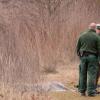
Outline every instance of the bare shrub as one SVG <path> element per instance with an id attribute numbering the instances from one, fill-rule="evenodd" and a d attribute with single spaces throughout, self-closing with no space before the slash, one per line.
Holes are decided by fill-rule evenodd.
<path id="1" fill-rule="evenodd" d="M 43 69 L 48 72 L 53 72 L 57 71 L 59 60 L 62 64 L 66 64 L 67 60 L 73 62 L 76 60 L 75 50 L 75 46 L 79 33 L 84 30 L 87 29 L 89 23 L 92 22 L 99 22 L 100 12 L 99 14 L 100 8 L 100 4 L 99 0 L 96 0 L 92 2 L 91 0 L 0 0 L 0 82 L 4 84 L 6 87 L 6 84 L 15 84 L 19 83 L 32 84 L 40 82 L 44 78 L 42 74 L 41 75 L 41 70 Z M 42 66 L 43 68 L 40 67 Z"/>

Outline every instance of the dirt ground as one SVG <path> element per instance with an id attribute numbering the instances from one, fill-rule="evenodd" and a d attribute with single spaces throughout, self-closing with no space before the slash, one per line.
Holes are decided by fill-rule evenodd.
<path id="1" fill-rule="evenodd" d="M 61 66 L 58 68 L 56 73 L 51 73 L 46 75 L 46 77 L 47 79 L 45 80 L 50 81 L 58 81 L 64 84 L 65 85 L 76 85 L 78 82 L 78 63 L 71 63 L 73 64 L 64 65 L 66 66 Z"/>
<path id="2" fill-rule="evenodd" d="M 40 95 L 38 94 L 34 94 L 33 92 L 21 91 L 23 92 L 15 91 L 11 88 L 7 87 L 0 87 L 0 100 L 100 100 L 100 95 L 99 95 L 95 97 L 81 97 L 79 93 L 77 92 L 73 92 L 69 90 L 65 92 L 49 92 L 45 94 Z M 75 64 L 71 64 L 66 66 L 61 67 L 57 69 L 57 73 L 54 73 L 46 74 L 46 76 L 44 80 L 47 81 L 55 81 L 63 83 L 66 87 L 75 89 L 74 85 L 78 84 L 78 63 L 73 63 Z M 100 84 L 100 81 L 99 82 Z"/>
<path id="3" fill-rule="evenodd" d="M 48 74 L 47 77 L 49 80 L 50 82 L 50 80 L 53 81 L 57 81 L 61 82 L 66 86 L 70 88 L 75 88 L 74 85 L 78 84 L 78 63 L 73 63 L 73 64 L 63 67 L 62 66 L 59 70 L 58 68 L 58 73 L 52 74 Z M 53 100 L 69 100 L 70 97 L 70 100 L 100 100 L 100 95 L 99 95 L 95 97 L 90 98 L 92 97 L 84 97 L 80 96 L 80 94 L 78 92 L 74 93 L 70 91 L 66 91 L 68 92 L 58 92 L 50 93 L 51 97 L 52 95 Z M 100 84 L 100 81 L 99 82 Z M 100 89 L 99 90 L 100 92 Z"/>
<path id="4" fill-rule="evenodd" d="M 71 92 L 58 92 L 60 93 L 55 93 L 49 94 L 52 96 L 53 100 L 100 100 L 100 96 L 92 97 L 83 97 L 78 94 L 75 94 Z"/>

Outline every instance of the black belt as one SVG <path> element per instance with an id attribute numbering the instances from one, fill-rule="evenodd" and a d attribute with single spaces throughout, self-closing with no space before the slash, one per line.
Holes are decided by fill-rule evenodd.
<path id="1" fill-rule="evenodd" d="M 80 56 L 83 57 L 81 56 L 86 56 L 93 55 L 98 56 L 97 53 L 87 52 L 89 51 L 82 51 L 84 52 L 80 52 Z"/>

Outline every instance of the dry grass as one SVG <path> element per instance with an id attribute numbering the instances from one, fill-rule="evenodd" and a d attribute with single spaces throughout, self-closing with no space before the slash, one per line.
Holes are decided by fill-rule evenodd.
<path id="1" fill-rule="evenodd" d="M 11 87 L 3 85 L 1 85 L 0 90 L 0 100 L 69 100 L 70 97 L 70 100 L 88 100 L 86 99 L 91 100 L 99 100 L 100 98 L 100 96 L 97 96 L 91 99 L 92 98 L 86 97 L 79 97 L 81 96 L 77 93 L 74 93 L 69 91 L 65 92 L 54 92 L 50 93 L 52 92 L 48 93 L 37 93 L 30 91 L 19 91 L 15 89 L 14 89 Z M 78 68 L 78 63 L 74 63 L 66 66 L 60 66 L 62 67 L 57 70 L 59 72 L 57 73 L 50 73 L 46 74 L 46 77 L 44 78 L 44 82 L 53 81 L 57 81 L 62 82 L 65 86 L 72 87 L 76 84 L 78 83 L 78 71 L 77 66 Z"/>
<path id="2" fill-rule="evenodd" d="M 71 92 L 61 92 L 63 93 L 59 92 L 58 93 L 54 93 L 50 94 L 54 99 L 52 100 L 100 100 L 100 96 L 92 97 L 83 97 L 78 94 L 74 94 Z"/>
<path id="3" fill-rule="evenodd" d="M 47 99 L 48 100 L 52 100 L 50 96 L 49 97 L 47 93 L 40 93 L 30 92 L 32 91 L 28 92 L 30 91 L 26 92 L 28 91 L 24 92 L 21 92 L 16 90 L 11 87 L 3 86 L 5 87 L 0 87 L 0 100 L 43 100 Z"/>
<path id="4" fill-rule="evenodd" d="M 46 73 L 47 74 L 47 78 L 48 79 L 44 78 L 42 80 L 49 81 L 55 80 L 63 82 L 65 84 L 70 83 L 68 84 L 72 84 L 76 83 L 78 70 L 74 67 L 70 67 L 73 65 L 67 65 L 67 60 L 72 62 L 76 60 L 75 51 L 76 38 L 78 37 L 79 32 L 83 31 L 88 25 L 91 21 L 99 22 L 100 20 L 99 18 L 100 4 L 98 0 L 92 1 L 95 3 L 93 3 L 89 0 L 0 0 L 0 81 L 2 81 L 8 84 L 9 83 L 13 84 L 18 82 L 21 83 L 33 83 L 33 84 L 38 81 L 39 83 L 41 80 L 41 73 L 41 69 L 45 69 Z M 9 87 L 5 86 L 1 88 L 0 93 L 1 91 L 0 99 L 3 100 L 19 100 L 24 99 L 22 100 L 35 99 L 42 99 L 41 94 L 38 96 L 32 93 L 25 93 L 24 92 L 23 97 L 21 92 L 14 92 L 12 88 L 13 87 Z M 66 64 L 65 68 L 60 68 L 59 64 L 60 62 L 60 65 Z M 57 72 L 58 73 L 48 74 L 47 73 L 55 72 L 56 70 Z M 43 99 L 45 100 L 45 96 L 43 96 Z M 77 66 L 77 64 L 74 65 L 74 66 Z M 43 68 L 40 67 L 42 66 Z"/>
<path id="5" fill-rule="evenodd" d="M 20 82 L 34 82 L 35 78 L 40 77 L 40 66 L 44 67 L 45 65 L 45 71 L 50 72 L 55 72 L 59 62 L 65 63 L 67 59 L 73 61 L 75 60 L 75 47 L 76 39 L 80 31 L 81 31 L 87 27 L 88 23 L 92 21 L 92 20 L 97 21 L 100 7 L 98 7 L 96 2 L 94 2 L 94 4 L 90 9 L 90 4 L 92 3 L 88 0 L 83 2 L 84 1 L 74 0 L 52 0 L 52 2 L 49 0 L 15 0 L 1 0 L 0 3 L 0 47 L 0 71 L 1 75 L 0 80 L 6 81 L 10 81 L 11 83 L 19 81 Z M 86 4 L 86 7 L 83 7 L 83 3 Z M 87 17 L 86 14 L 87 14 L 92 17 Z M 83 19 L 85 19 L 85 24 Z M 91 16 L 91 14 L 93 15 L 95 16 Z M 81 7 L 82 9 L 79 8 Z"/>
<path id="6" fill-rule="evenodd" d="M 71 63 L 73 64 L 64 65 L 66 66 L 61 66 L 57 69 L 57 73 L 52 74 L 54 73 L 48 73 L 46 77 L 48 81 L 57 81 L 61 82 L 66 85 L 67 84 L 75 84 L 73 85 L 77 84 L 78 78 L 78 63 Z M 45 80 L 46 80 L 46 79 L 45 78 Z"/>
<path id="7" fill-rule="evenodd" d="M 49 74 L 48 73 L 47 78 L 52 81 L 57 81 L 61 82 L 66 86 L 69 88 L 75 88 L 74 85 L 78 84 L 78 63 L 73 63 L 73 64 L 66 67 L 70 67 L 68 69 L 64 67 L 64 68 L 59 69 L 58 73 L 56 74 Z M 53 99 L 54 100 L 99 100 L 100 99 L 100 95 L 97 96 L 92 98 L 87 96 L 88 97 L 84 97 L 80 96 L 80 94 L 76 92 L 76 93 L 69 91 L 65 91 L 67 92 L 54 92 L 49 94 Z M 100 85 L 100 81 L 99 79 L 99 83 Z M 99 90 L 100 92 L 100 89 L 98 89 Z M 76 65 L 76 69 L 75 67 Z"/>

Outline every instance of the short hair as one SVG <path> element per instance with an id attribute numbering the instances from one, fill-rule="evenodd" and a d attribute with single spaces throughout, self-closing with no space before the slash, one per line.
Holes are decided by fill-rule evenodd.
<path id="1" fill-rule="evenodd" d="M 89 28 L 90 29 L 96 29 L 96 23 L 90 23 Z"/>
<path id="2" fill-rule="evenodd" d="M 100 30 L 100 24 L 96 24 L 96 29 Z"/>

